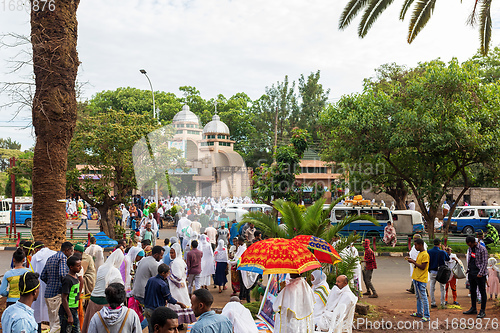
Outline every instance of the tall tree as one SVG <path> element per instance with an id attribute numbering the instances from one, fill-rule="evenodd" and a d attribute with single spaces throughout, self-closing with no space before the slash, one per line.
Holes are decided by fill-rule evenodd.
<path id="1" fill-rule="evenodd" d="M 358 34 L 361 38 L 365 37 L 371 27 L 383 11 L 387 9 L 395 0 L 350 0 L 345 7 L 341 15 L 339 22 L 339 29 L 345 29 L 358 14 L 362 12 L 362 17 L 358 29 Z M 401 9 L 399 19 L 403 21 L 409 9 L 413 4 L 413 10 L 409 25 L 407 41 L 411 43 L 425 26 L 431 17 L 437 0 L 405 0 Z M 492 0 L 484 0 L 482 1 L 476 0 L 470 18 L 469 23 L 474 26 L 479 20 L 479 30 L 480 50 L 483 55 L 487 54 L 491 39 L 492 22 L 491 17 L 491 6 Z M 477 8 L 479 4 L 480 8 Z"/>
<path id="2" fill-rule="evenodd" d="M 293 126 L 299 126 L 305 128 L 311 135 L 314 142 L 318 141 L 319 119 L 320 113 L 323 111 L 327 104 L 330 89 L 324 90 L 323 86 L 319 83 L 320 75 L 319 69 L 316 73 L 311 73 L 306 79 L 302 73 L 299 79 L 298 89 L 300 100 L 300 109 L 296 109 L 292 115 Z"/>
<path id="3" fill-rule="evenodd" d="M 66 174 L 68 149 L 76 123 L 77 111 L 75 84 L 79 62 L 76 46 L 77 42 L 77 21 L 76 16 L 79 0 L 58 1 L 52 6 L 47 5 L 42 8 L 40 2 L 31 1 L 31 40 L 33 52 L 33 66 L 35 78 L 36 90 L 33 101 L 32 116 L 32 122 L 35 129 L 36 140 L 33 163 L 33 235 L 35 239 L 44 241 L 47 246 L 56 249 L 66 238 L 66 219 L 64 207 L 64 203 L 58 200 L 66 198 Z"/>
<path id="4" fill-rule="evenodd" d="M 153 114 L 152 108 L 153 104 L 151 91 L 128 87 L 122 87 L 115 90 L 102 91 L 96 94 L 90 99 L 88 107 L 92 114 L 102 113 L 105 110 L 122 110 L 126 113 L 130 113 L 149 114 L 151 118 Z M 175 114 L 181 110 L 182 106 L 181 100 L 174 94 L 160 91 L 155 91 L 155 105 L 158 110 L 159 119 L 163 122 L 170 122 Z"/>
<path id="5" fill-rule="evenodd" d="M 68 171 L 68 186 L 70 191 L 78 195 L 91 205 L 99 210 L 101 214 L 101 224 L 104 232 L 110 237 L 114 237 L 114 208 L 121 203 L 125 203 L 126 198 L 137 185 L 132 153 L 133 146 L 139 140 L 145 137 L 152 138 L 149 134 L 159 127 L 154 119 L 146 114 L 126 113 L 122 111 L 107 110 L 96 115 L 83 117 L 78 123 L 74 138 L 71 143 L 70 164 Z M 168 159 L 173 161 L 180 158 L 180 150 L 169 151 Z M 99 172 L 97 179 L 82 175 L 89 174 L 91 170 Z M 151 150 L 157 150 L 158 146 L 153 146 Z M 77 168 L 76 165 L 83 165 L 83 168 Z"/>
<path id="6" fill-rule="evenodd" d="M 13 141 L 10 137 L 6 139 L 0 138 L 0 149 L 2 149 L 2 151 L 0 151 L 0 171 L 5 171 L 9 166 L 9 157 L 11 156 L 8 151 L 4 151 L 4 149 L 7 150 L 13 150 L 20 151 L 21 147 L 21 144 L 16 141 Z"/>
<path id="7" fill-rule="evenodd" d="M 448 64 L 438 61 L 421 64 L 415 68 L 401 74 L 401 80 L 386 80 L 382 89 L 380 84 L 366 84 L 363 93 L 355 95 L 345 96 L 334 106 L 328 109 L 323 115 L 325 134 L 330 143 L 325 152 L 330 160 L 340 161 L 361 159 L 365 156 L 375 156 L 386 161 L 394 174 L 403 179 L 417 199 L 418 204 L 426 220 L 430 223 L 435 219 L 443 197 L 454 180 L 461 177 L 464 189 L 456 200 L 457 203 L 470 184 L 468 172 L 470 165 L 488 163 L 498 164 L 500 156 L 497 147 L 500 137 L 497 126 L 500 115 L 500 83 L 482 84 L 479 70 L 470 62 L 460 64 L 455 59 Z M 429 228 L 429 235 L 433 237 L 433 228 Z M 425 205 L 425 201 L 429 202 L 429 211 Z"/>
<path id="8" fill-rule="evenodd" d="M 473 56 L 471 60 L 479 66 L 481 73 L 482 79 L 484 83 L 490 83 L 497 82 L 500 78 L 500 47 L 496 46 L 493 50 L 490 50 L 485 56 L 480 53 Z"/>

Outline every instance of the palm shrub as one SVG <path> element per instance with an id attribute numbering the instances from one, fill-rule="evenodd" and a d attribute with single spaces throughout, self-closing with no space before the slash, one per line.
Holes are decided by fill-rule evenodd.
<path id="1" fill-rule="evenodd" d="M 356 242 L 361 237 L 352 233 L 342 238 L 339 231 L 351 223 L 360 220 L 367 220 L 377 225 L 380 225 L 373 217 L 368 215 L 352 216 L 347 216 L 340 222 L 334 225 L 331 224 L 330 215 L 331 209 L 347 196 L 342 196 L 325 208 L 325 199 L 319 199 L 315 203 L 304 210 L 297 204 L 279 199 L 273 202 L 274 209 L 282 215 L 281 224 L 278 224 L 276 216 L 270 215 L 260 212 L 250 212 L 245 215 L 238 227 L 246 223 L 253 223 L 266 237 L 291 239 L 299 235 L 312 235 L 323 239 L 331 243 L 334 237 L 340 237 L 334 246 L 339 254 L 348 246 Z M 360 258 L 349 256 L 344 258 L 343 262 L 337 264 L 333 267 L 327 264 L 323 264 L 323 269 L 327 273 L 329 282 L 334 281 L 338 275 L 345 275 L 351 280 L 356 266 Z"/>

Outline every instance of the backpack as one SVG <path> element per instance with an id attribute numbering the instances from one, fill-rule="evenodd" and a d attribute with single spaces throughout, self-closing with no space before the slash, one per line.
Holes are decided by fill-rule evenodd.
<path id="1" fill-rule="evenodd" d="M 446 265 L 442 265 L 438 267 L 438 272 L 436 278 L 436 279 L 439 283 L 446 284 L 449 280 L 452 273 L 450 268 Z"/>

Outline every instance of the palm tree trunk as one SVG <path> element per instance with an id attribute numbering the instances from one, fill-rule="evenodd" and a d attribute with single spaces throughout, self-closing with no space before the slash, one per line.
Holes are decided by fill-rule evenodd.
<path id="1" fill-rule="evenodd" d="M 76 123 L 77 107 L 75 89 L 75 83 L 79 62 L 76 48 L 77 42 L 77 25 L 76 12 L 79 4 L 79 0 L 56 1 L 53 8 L 46 6 L 42 11 L 42 6 L 31 12 L 31 39 L 33 51 L 33 60 L 36 88 L 32 111 L 32 120 L 36 136 L 36 143 L 34 151 L 32 184 L 33 188 L 33 235 L 35 239 L 43 242 L 52 249 L 58 249 L 61 243 L 66 240 L 66 227 L 65 204 L 57 200 L 66 198 L 66 177 L 68 149 Z"/>

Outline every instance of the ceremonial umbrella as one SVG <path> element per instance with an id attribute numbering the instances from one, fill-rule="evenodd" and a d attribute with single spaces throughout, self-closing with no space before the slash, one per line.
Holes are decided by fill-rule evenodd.
<path id="1" fill-rule="evenodd" d="M 334 247 L 325 240 L 314 236 L 308 235 L 298 235 L 292 239 L 304 245 L 313 252 L 318 261 L 324 263 L 334 264 L 342 260 L 337 252 Z"/>
<path id="2" fill-rule="evenodd" d="M 278 238 L 272 238 L 257 242 L 250 246 L 241 256 L 239 261 L 238 270 L 243 270 L 263 274 L 274 274 L 291 273 L 300 274 L 306 271 L 321 267 L 321 265 L 307 248 L 306 246 L 293 240 Z"/>

